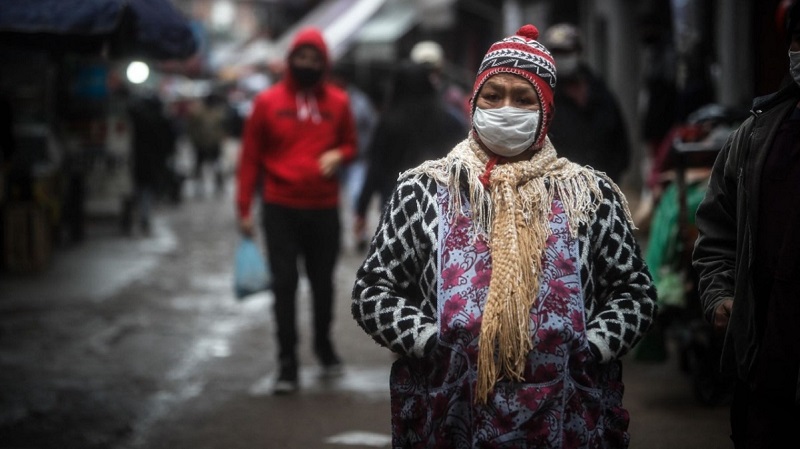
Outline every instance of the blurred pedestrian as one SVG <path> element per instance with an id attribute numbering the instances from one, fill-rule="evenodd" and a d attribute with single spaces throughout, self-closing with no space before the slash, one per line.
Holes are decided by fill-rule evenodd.
<path id="1" fill-rule="evenodd" d="M 382 112 L 368 152 L 366 176 L 355 205 L 354 231 L 357 242 L 362 242 L 361 249 L 366 246 L 366 216 L 375 194 L 379 196 L 381 210 L 390 196 L 399 173 L 426 160 L 438 158 L 446 154 L 455 144 L 464 139 L 467 134 L 460 121 L 447 111 L 447 107 L 439 96 L 425 66 L 411 62 L 401 64 L 394 76 L 387 103 Z"/>
<path id="2" fill-rule="evenodd" d="M 796 330 L 800 317 L 800 289 L 798 283 L 800 268 L 800 214 L 796 202 L 800 194 L 800 5 L 795 1 L 785 13 L 788 54 L 787 75 L 781 90 L 771 95 L 755 99 L 750 116 L 728 139 L 714 165 L 706 194 L 695 214 L 699 234 L 693 254 L 693 264 L 699 278 L 699 290 L 704 316 L 724 337 L 721 361 L 721 371 L 737 378 L 731 410 L 731 438 L 736 449 L 800 447 L 800 435 L 797 431 L 800 414 L 800 342 Z"/>
<path id="3" fill-rule="evenodd" d="M 654 209 L 661 195 L 663 169 L 658 162 L 663 159 L 664 151 L 670 148 L 678 128 L 673 126 L 677 124 L 678 96 L 677 76 L 678 59 L 672 35 L 672 24 L 670 20 L 670 4 L 666 2 L 651 2 L 650 8 L 655 8 L 643 14 L 639 29 L 639 40 L 643 50 L 643 82 L 639 101 L 642 106 L 640 137 L 646 146 L 647 151 L 639 169 L 644 177 L 637 208 L 634 212 L 634 220 L 641 231 L 646 233 L 650 231 Z"/>
<path id="4" fill-rule="evenodd" d="M 210 165 L 214 175 L 215 189 L 217 194 L 221 194 L 224 190 L 225 177 L 223 167 L 220 160 L 224 142 L 229 133 L 229 110 L 225 98 L 216 92 L 212 92 L 207 95 L 190 109 L 186 125 L 187 134 L 195 153 L 194 178 L 199 187 L 203 185 L 205 167 Z"/>
<path id="5" fill-rule="evenodd" d="M 574 25 L 566 23 L 559 23 L 548 28 L 544 35 L 543 42 L 552 53 L 559 73 L 559 82 L 555 92 L 555 100 L 558 105 L 558 112 L 554 117 L 550 129 L 550 135 L 554 144 L 562 156 L 582 165 L 588 165 L 609 175 L 616 183 L 620 183 L 630 161 L 630 147 L 626 123 L 617 100 L 602 78 L 596 75 L 582 59 L 583 46 L 579 29 Z"/>
<path id="6" fill-rule="evenodd" d="M 432 83 L 436 88 L 448 111 L 454 115 L 463 125 L 465 132 L 470 129 L 470 116 L 469 93 L 450 77 L 447 68 L 447 62 L 442 46 L 436 42 L 429 40 L 417 42 L 411 49 L 409 57 L 412 62 L 420 64 L 429 69 Z"/>
<path id="7" fill-rule="evenodd" d="M 643 113 L 641 128 L 641 137 L 647 145 L 650 157 L 654 157 L 663 139 L 677 121 L 677 68 L 678 62 L 677 53 L 674 47 L 671 25 L 668 20 L 670 4 L 653 2 L 658 11 L 645 15 L 642 19 L 640 27 L 640 43 L 643 47 L 643 102 L 645 106 Z"/>
<path id="8" fill-rule="evenodd" d="M 169 175 L 168 160 L 176 151 L 177 134 L 174 125 L 166 114 L 162 100 L 154 93 L 148 93 L 133 99 L 128 111 L 132 126 L 132 175 L 134 186 L 134 206 L 138 219 L 140 229 L 145 235 L 149 235 L 151 231 L 151 222 L 152 206 L 156 195 L 162 193 Z"/>
<path id="9" fill-rule="evenodd" d="M 549 51 L 537 41 L 538 29 L 527 24 L 514 35 L 493 44 L 480 65 L 473 91 L 473 132 L 443 158 L 426 162 L 402 174 L 385 210 L 366 259 L 357 272 L 351 312 L 358 323 L 375 341 L 397 353 L 390 377 L 393 447 L 449 447 L 624 448 L 628 446 L 628 413 L 622 406 L 623 385 L 620 360 L 647 332 L 656 314 L 655 291 L 635 238 L 628 206 L 619 188 L 606 175 L 559 157 L 547 134 L 555 110 L 553 93 L 557 71 Z"/>
<path id="10" fill-rule="evenodd" d="M 16 145 L 13 131 L 14 125 L 14 114 L 12 104 L 11 95 L 5 87 L 0 86 L 0 170 L 4 175 L 6 170 L 10 165 L 13 158 Z M 6 186 L 2 185 L 0 189 L 2 189 Z M 0 198 L 3 198 L 1 194 Z"/>
<path id="11" fill-rule="evenodd" d="M 313 348 L 327 376 L 341 372 L 342 364 L 331 340 L 330 331 L 333 318 L 334 270 L 340 248 L 339 193 L 338 169 L 356 157 L 357 149 L 356 128 L 346 93 L 326 80 L 330 62 L 327 47 L 320 30 L 306 27 L 296 35 L 287 55 L 288 70 L 282 79 L 255 98 L 251 114 L 246 122 L 238 165 L 236 202 L 239 228 L 242 234 L 252 236 L 256 230 L 250 206 L 258 187 L 262 197 L 261 214 L 267 255 L 273 272 L 274 307 L 277 329 L 279 373 L 274 389 L 276 394 L 294 392 L 299 386 L 298 379 L 296 295 L 298 284 L 298 261 L 302 258 L 313 296 L 314 336 Z"/>
<path id="12" fill-rule="evenodd" d="M 4 214 L 4 207 L 8 203 L 9 199 L 11 183 L 9 177 L 12 171 L 12 166 L 15 156 L 17 144 L 14 134 L 14 113 L 12 105 L 11 95 L 4 86 L 0 86 L 0 214 Z M 2 250 L 4 242 L 0 240 L 0 250 Z"/>
<path id="13" fill-rule="evenodd" d="M 331 74 L 331 81 L 347 92 L 357 129 L 358 151 L 357 158 L 342 168 L 341 176 L 347 197 L 349 207 L 353 207 L 363 184 L 366 170 L 366 160 L 372 137 L 379 118 L 378 112 L 369 96 L 355 82 L 350 69 L 338 64 L 333 68 Z"/>

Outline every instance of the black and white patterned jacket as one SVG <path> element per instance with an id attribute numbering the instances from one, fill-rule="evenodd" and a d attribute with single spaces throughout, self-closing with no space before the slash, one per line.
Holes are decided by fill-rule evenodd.
<path id="1" fill-rule="evenodd" d="M 437 183 L 427 176 L 406 177 L 400 179 L 393 195 L 383 211 L 380 223 L 365 261 L 358 271 L 353 291 L 352 314 L 359 325 L 378 343 L 401 355 L 424 357 L 435 348 L 438 332 L 436 299 L 438 271 L 437 238 L 439 218 L 436 200 Z M 602 363 L 614 360 L 627 353 L 643 336 L 653 323 L 656 312 L 656 292 L 625 212 L 621 199 L 606 179 L 597 177 L 603 196 L 591 226 L 579 229 L 581 272 L 587 322 L 587 333 L 592 352 Z"/>

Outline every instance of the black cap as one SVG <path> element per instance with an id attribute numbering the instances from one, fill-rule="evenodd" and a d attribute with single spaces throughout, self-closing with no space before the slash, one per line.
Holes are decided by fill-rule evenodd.
<path id="1" fill-rule="evenodd" d="M 792 39 L 792 35 L 800 26 L 800 2 L 793 0 L 784 0 L 779 3 L 776 12 L 776 24 L 778 27 L 780 33 L 784 35 L 786 44 L 789 45 Z"/>

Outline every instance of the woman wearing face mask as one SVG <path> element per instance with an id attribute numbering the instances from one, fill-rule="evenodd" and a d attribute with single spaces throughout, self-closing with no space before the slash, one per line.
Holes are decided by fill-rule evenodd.
<path id="1" fill-rule="evenodd" d="M 549 51 L 537 41 L 538 29 L 526 24 L 516 34 L 493 44 L 482 61 L 473 89 L 473 131 L 444 158 L 426 162 L 401 174 L 354 285 L 352 311 L 357 322 L 376 342 L 398 354 L 391 376 L 393 447 L 451 447 L 624 448 L 628 446 L 628 414 L 622 404 L 621 356 L 630 351 L 652 324 L 656 312 L 655 291 L 635 238 L 627 204 L 617 186 L 607 176 L 559 157 L 546 134 L 554 112 L 553 95 L 557 72 Z"/>

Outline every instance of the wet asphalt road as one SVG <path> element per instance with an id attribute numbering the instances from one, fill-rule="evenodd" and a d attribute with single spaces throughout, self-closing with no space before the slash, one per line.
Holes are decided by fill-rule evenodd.
<path id="1" fill-rule="evenodd" d="M 113 448 L 118 449 L 159 448 L 183 449 L 340 448 L 389 447 L 388 373 L 393 356 L 373 343 L 356 325 L 349 314 L 349 293 L 360 257 L 347 234 L 338 270 L 334 337 L 346 365 L 345 375 L 335 380 L 321 379 L 309 344 L 308 283 L 301 281 L 299 301 L 301 376 L 302 389 L 297 395 L 279 397 L 270 395 L 275 356 L 270 293 L 259 294 L 239 303 L 232 294 L 232 257 L 237 241 L 230 190 L 221 197 L 189 196 L 179 207 L 163 206 L 156 209 L 152 236 L 123 237 L 112 222 L 92 222 L 85 243 L 57 250 L 48 270 L 36 276 L 2 275 L 0 282 L 0 448 L 75 449 Z M 626 405 L 631 413 L 632 449 L 729 449 L 726 405 L 703 407 L 693 398 L 689 381 L 672 356 L 666 362 L 644 363 L 631 359 L 625 360 Z"/>

